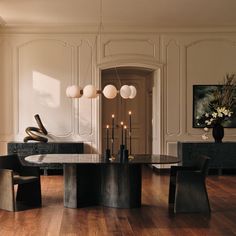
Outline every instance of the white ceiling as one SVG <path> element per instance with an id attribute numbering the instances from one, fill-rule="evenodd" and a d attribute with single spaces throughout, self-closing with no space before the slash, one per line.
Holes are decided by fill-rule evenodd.
<path id="1" fill-rule="evenodd" d="M 102 0 L 102 14 L 104 26 L 109 25 L 128 26 L 132 25 L 137 26 L 164 27 L 209 27 L 236 26 L 236 0 Z M 101 0 L 0 0 L 0 24 L 12 25 L 17 24 L 48 24 L 95 25 L 99 24 Z"/>

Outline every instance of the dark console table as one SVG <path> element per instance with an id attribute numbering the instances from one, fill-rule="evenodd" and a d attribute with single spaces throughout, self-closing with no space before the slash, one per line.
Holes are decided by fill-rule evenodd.
<path id="1" fill-rule="evenodd" d="M 178 156 L 181 160 L 183 166 L 188 166 L 192 164 L 195 158 L 199 155 L 205 155 L 211 157 L 209 165 L 210 170 L 211 169 L 218 169 L 218 173 L 220 174 L 222 173 L 222 169 L 236 169 L 236 142 L 212 143 L 214 142 L 178 142 Z"/>
<path id="2" fill-rule="evenodd" d="M 25 161 L 25 157 L 30 155 L 39 154 L 82 154 L 84 151 L 84 144 L 80 142 L 50 142 L 46 143 L 36 142 L 30 142 L 26 143 L 22 142 L 9 142 L 7 146 L 8 150 L 8 154 L 17 154 L 20 160 L 23 165 L 32 165 Z M 62 169 L 61 165 L 56 164 L 52 165 L 44 164 L 45 165 L 40 165 L 40 168 L 43 169 L 45 175 L 47 175 L 48 170 L 51 169 L 55 170 L 56 169 Z"/>

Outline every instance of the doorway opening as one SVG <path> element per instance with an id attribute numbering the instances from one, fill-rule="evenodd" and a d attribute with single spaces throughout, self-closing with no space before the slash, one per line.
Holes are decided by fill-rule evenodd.
<path id="1" fill-rule="evenodd" d="M 107 138 L 106 127 L 108 124 L 111 128 L 112 120 L 112 114 L 116 115 L 115 116 L 114 143 L 114 154 L 117 154 L 121 141 L 121 121 L 129 127 L 129 111 L 132 111 L 132 154 L 138 154 L 153 153 L 153 98 L 154 76 L 154 70 L 145 68 L 135 67 L 120 67 L 116 68 L 111 68 L 102 70 L 101 77 L 101 87 L 104 88 L 107 84 L 112 84 L 119 90 L 122 85 L 126 84 L 135 86 L 137 90 L 137 96 L 133 99 L 123 99 L 119 94 L 113 99 L 108 99 L 103 96 L 102 99 L 102 115 L 101 113 L 102 121 L 102 151 L 104 154 L 107 144 Z M 129 150 L 129 140 L 127 134 L 127 145 Z M 111 146 L 111 142 L 109 142 L 110 148 Z"/>

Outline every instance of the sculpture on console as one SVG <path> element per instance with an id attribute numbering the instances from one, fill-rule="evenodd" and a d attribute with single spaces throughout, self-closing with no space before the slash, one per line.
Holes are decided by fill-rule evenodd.
<path id="1" fill-rule="evenodd" d="M 48 133 L 46 129 L 43 125 L 39 115 L 37 113 L 34 117 L 37 123 L 39 128 L 35 127 L 27 127 L 26 130 L 25 130 L 28 136 L 27 135 L 24 139 L 24 142 L 27 142 L 31 140 L 33 141 L 46 142 L 44 143 L 48 142 L 48 138 L 41 136 L 43 135 L 47 135 Z"/>

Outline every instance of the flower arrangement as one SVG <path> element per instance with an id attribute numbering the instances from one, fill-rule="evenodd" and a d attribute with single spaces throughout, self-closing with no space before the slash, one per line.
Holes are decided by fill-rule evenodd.
<path id="1" fill-rule="evenodd" d="M 197 121 L 197 125 L 203 125 L 206 127 L 211 127 L 216 124 L 218 124 L 222 125 L 228 122 L 230 122 L 230 118 L 233 114 L 233 111 L 235 107 L 236 103 L 236 79 L 235 74 L 230 74 L 232 75 L 227 74 L 225 77 L 224 84 L 215 91 L 214 90 L 213 96 L 210 97 L 203 106 L 204 107 L 204 111 L 200 116 L 196 117 Z"/>
<path id="2" fill-rule="evenodd" d="M 203 122 L 206 126 L 210 126 L 214 124 L 221 124 L 223 121 L 228 120 L 229 116 L 230 118 L 233 112 L 228 109 L 225 107 L 215 107 L 217 108 L 213 108 L 211 112 L 206 112 L 199 120 L 199 124 Z"/>
<path id="3" fill-rule="evenodd" d="M 206 126 L 203 130 L 204 130 L 204 134 L 201 136 L 203 140 L 207 140 L 209 138 L 208 135 L 209 130 Z"/>

